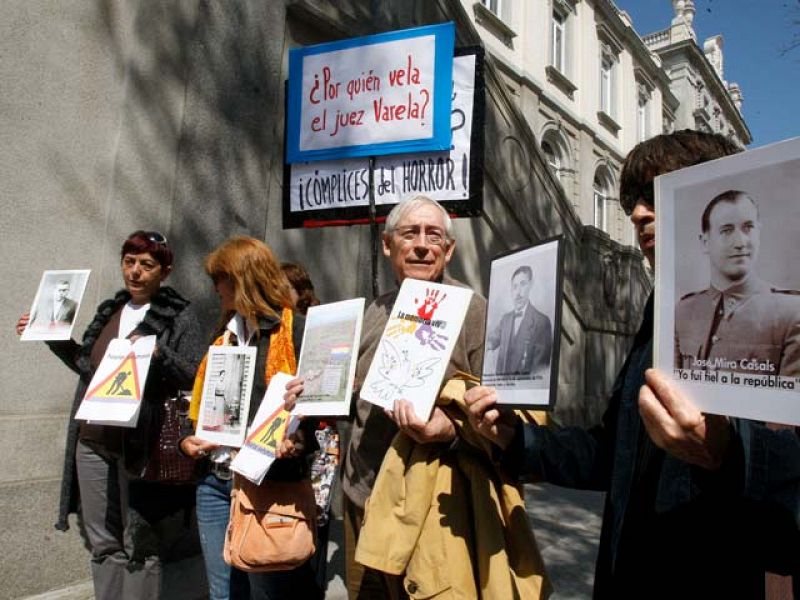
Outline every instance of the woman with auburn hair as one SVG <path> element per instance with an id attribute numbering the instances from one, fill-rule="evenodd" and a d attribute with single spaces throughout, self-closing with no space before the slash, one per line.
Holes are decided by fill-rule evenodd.
<path id="1" fill-rule="evenodd" d="M 247 426 L 252 423 L 271 377 L 276 372 L 295 373 L 304 324 L 303 317 L 294 313 L 290 287 L 273 252 L 264 242 L 248 237 L 230 238 L 206 257 L 204 265 L 220 298 L 221 316 L 214 337 L 213 345 L 245 345 L 257 347 L 256 372 L 251 394 Z M 188 455 L 204 461 L 207 470 L 197 486 L 197 517 L 208 580 L 211 600 L 256 598 L 274 600 L 285 597 L 316 598 L 320 596 L 309 561 L 291 571 L 247 574 L 227 565 L 222 558 L 230 510 L 230 498 L 233 485 L 230 465 L 234 449 L 208 442 L 189 434 L 181 442 L 181 448 Z M 279 458 L 272 466 L 263 485 L 269 485 L 269 480 L 298 480 L 308 475 L 305 454 L 315 449 L 314 420 L 304 420 L 298 432 L 298 442 L 285 444 L 278 452 Z M 197 373 L 189 416 L 196 423 L 198 419 L 206 361 L 205 357 Z"/>

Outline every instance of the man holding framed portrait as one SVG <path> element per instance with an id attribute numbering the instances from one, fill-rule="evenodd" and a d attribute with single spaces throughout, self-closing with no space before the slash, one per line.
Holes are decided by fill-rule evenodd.
<path id="1" fill-rule="evenodd" d="M 764 597 L 766 571 L 790 574 L 800 573 L 800 439 L 795 429 L 771 430 L 761 422 L 704 413 L 668 376 L 653 369 L 653 299 L 647 301 L 643 322 L 617 380 L 601 422 L 590 429 L 567 427 L 555 430 L 522 423 L 510 410 L 498 407 L 500 391 L 484 386 L 468 391 L 466 397 L 473 425 L 498 447 L 501 464 L 522 476 L 530 476 L 565 487 L 606 491 L 606 499 L 595 576 L 594 598 L 674 597 Z M 656 245 L 656 217 L 653 180 L 659 175 L 736 153 L 740 150 L 722 135 L 685 130 L 652 138 L 635 146 L 624 162 L 621 179 L 620 203 L 633 222 L 643 254 L 654 266 Z"/>

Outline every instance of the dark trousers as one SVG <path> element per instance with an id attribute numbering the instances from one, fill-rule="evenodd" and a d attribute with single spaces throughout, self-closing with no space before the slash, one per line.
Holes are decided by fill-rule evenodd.
<path id="1" fill-rule="evenodd" d="M 345 495 L 343 499 L 345 540 L 345 554 L 347 587 L 349 600 L 404 600 L 408 598 L 403 585 L 403 576 L 391 575 L 362 565 L 355 560 L 355 552 L 364 517 L 364 511 Z"/>
<path id="2" fill-rule="evenodd" d="M 77 448 L 77 469 L 81 500 L 81 514 L 87 538 L 92 554 L 92 573 L 96 598 L 100 600 L 136 600 L 159 599 L 161 590 L 161 562 L 159 556 L 159 536 L 148 520 L 129 504 L 129 482 L 118 460 L 102 455 L 80 441 Z"/>

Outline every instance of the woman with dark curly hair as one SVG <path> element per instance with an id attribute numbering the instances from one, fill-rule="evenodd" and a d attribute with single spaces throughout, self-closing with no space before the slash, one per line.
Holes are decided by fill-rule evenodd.
<path id="1" fill-rule="evenodd" d="M 305 315 L 309 307 L 320 305 L 320 300 L 316 297 L 314 287 L 309 274 L 305 268 L 300 264 L 288 262 L 283 262 L 281 267 L 291 286 L 290 291 L 295 308 L 300 314 Z"/>

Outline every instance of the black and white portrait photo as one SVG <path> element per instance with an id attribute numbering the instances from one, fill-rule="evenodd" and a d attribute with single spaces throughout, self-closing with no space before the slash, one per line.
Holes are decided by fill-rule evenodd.
<path id="1" fill-rule="evenodd" d="M 696 396 L 711 397 L 713 406 L 703 407 L 711 412 L 790 423 L 792 417 L 781 408 L 782 402 L 799 404 L 794 410 L 800 419 L 800 398 L 797 384 L 800 371 L 800 249 L 795 241 L 800 223 L 800 202 L 797 192 L 800 182 L 800 143 L 796 140 L 727 157 L 704 169 L 690 169 L 665 177 L 658 198 L 665 211 L 657 211 L 665 229 L 656 235 L 674 239 L 674 244 L 660 244 L 664 252 L 656 268 L 662 301 L 661 322 L 658 341 L 658 365 L 669 369 L 685 387 L 696 389 Z M 783 146 L 785 150 L 779 155 L 774 148 Z M 758 396 L 769 402 L 755 401 Z"/>
<path id="2" fill-rule="evenodd" d="M 88 278 L 90 270 L 48 270 L 43 273 L 37 292 L 30 311 L 30 321 L 21 338 L 23 341 L 36 340 L 63 340 L 70 339 L 71 333 Z"/>
<path id="3" fill-rule="evenodd" d="M 752 193 L 742 190 L 727 190 L 714 196 L 704 209 L 700 222 L 699 242 L 707 259 L 708 281 L 680 297 L 676 305 L 675 346 L 676 367 L 688 369 L 709 368 L 747 373 L 792 376 L 800 375 L 800 292 L 787 281 L 777 284 L 762 278 L 770 269 L 759 268 L 758 264 L 764 230 L 763 213 L 768 224 L 770 220 L 767 215 L 774 207 L 761 207 Z M 768 234 L 763 241 L 769 244 Z"/>
<path id="4" fill-rule="evenodd" d="M 560 239 L 554 239 L 540 244 L 497 257 L 492 261 L 487 316 L 483 378 L 483 383 L 500 389 L 503 403 L 530 405 L 545 407 L 552 404 L 551 391 L 555 392 L 553 382 L 557 380 L 557 332 L 559 328 L 561 296 Z"/>
<path id="5" fill-rule="evenodd" d="M 206 368 L 202 398 L 196 436 L 212 442 L 237 447 L 241 446 L 245 436 L 249 411 L 249 401 L 253 383 L 256 347 L 240 346 L 212 346 L 209 350 Z"/>
<path id="6" fill-rule="evenodd" d="M 486 347 L 491 350 L 497 350 L 496 359 L 490 373 L 497 375 L 518 375 L 539 376 L 549 370 L 552 346 L 553 330 L 550 318 L 534 306 L 531 300 L 531 293 L 534 282 L 533 268 L 525 263 L 515 268 L 510 278 L 510 296 L 512 304 L 509 310 L 503 314 L 498 324 L 494 326 L 487 338 Z"/>

